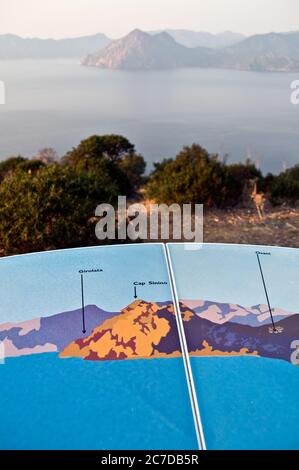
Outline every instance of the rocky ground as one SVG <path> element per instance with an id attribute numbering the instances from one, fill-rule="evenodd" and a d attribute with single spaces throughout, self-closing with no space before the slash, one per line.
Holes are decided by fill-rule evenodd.
<path id="1" fill-rule="evenodd" d="M 204 243 L 222 243 L 262 245 L 292 247 L 299 248 L 299 207 L 280 206 L 276 208 L 268 207 L 262 220 L 261 221 L 254 209 L 207 210 L 204 211 Z M 180 240 L 175 240 L 170 236 L 170 239 L 162 240 L 160 238 L 156 240 L 148 238 L 147 241 L 142 240 L 142 242 L 180 242 L 188 241 L 183 238 Z M 146 206 L 153 201 L 137 200 Z M 0 257 L 4 256 L 4 252 L 0 248 Z M 132 243 L 132 240 L 128 239 L 124 243 Z M 170 222 L 170 234 L 172 233 L 172 225 Z"/>
<path id="2" fill-rule="evenodd" d="M 206 211 L 204 218 L 204 241 L 214 243 L 232 243 L 251 244 L 272 245 L 294 247 L 299 247 L 299 208 L 280 207 L 278 208 L 268 208 L 265 215 L 264 219 L 260 220 L 255 211 L 247 209 L 238 209 L 227 211 Z"/>
<path id="3" fill-rule="evenodd" d="M 262 221 L 254 208 L 238 208 L 222 210 L 204 210 L 204 242 L 209 243 L 257 244 L 258 245 L 263 245 L 293 247 L 299 248 L 299 207 L 281 206 L 273 207 L 268 204 Z M 176 242 L 178 241 L 185 242 L 184 236 L 181 240 L 174 240 L 170 235 L 170 239 L 147 240 L 149 241 L 161 241 L 166 242 L 171 241 Z M 140 201 L 148 208 L 154 201 Z M 170 234 L 172 234 L 172 224 L 170 221 Z"/>

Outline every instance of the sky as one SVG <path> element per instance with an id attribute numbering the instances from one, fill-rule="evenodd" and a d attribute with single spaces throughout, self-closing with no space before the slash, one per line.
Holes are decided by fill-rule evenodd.
<path id="1" fill-rule="evenodd" d="M 95 305 L 107 311 L 118 311 L 134 301 L 134 282 L 146 284 L 137 286 L 137 297 L 147 301 L 161 302 L 168 301 L 172 298 L 163 246 L 159 244 L 137 244 L 133 245 L 113 246 L 52 251 L 41 253 L 0 258 L 0 324 L 10 321 L 16 322 L 73 310 L 81 307 L 81 287 L 80 270 L 102 269 L 102 272 L 84 274 L 84 293 L 86 305 Z M 246 307 L 266 303 L 265 296 L 256 257 L 256 249 L 262 250 L 261 247 L 230 245 L 206 245 L 200 250 L 184 250 L 184 244 L 170 244 L 171 255 L 179 298 L 189 300 L 206 300 L 239 304 Z M 272 307 L 278 307 L 295 313 L 299 312 L 298 289 L 299 267 L 299 251 L 294 249 L 268 248 L 272 256 L 263 256 L 261 261 Z M 149 285 L 149 281 L 167 282 L 166 285 Z"/>
<path id="2" fill-rule="evenodd" d="M 51 37 L 56 38 L 80 36 L 102 32 L 113 38 L 123 36 L 136 27 L 145 30 L 172 28 L 188 29 L 206 31 L 214 33 L 229 30 L 243 33 L 247 35 L 272 31 L 286 31 L 299 29 L 299 0 L 146 0 L 0 0 L 0 34 L 13 33 L 27 37 Z"/>
<path id="3" fill-rule="evenodd" d="M 219 302 L 239 304 L 245 307 L 249 307 L 259 304 L 267 304 L 256 255 L 256 250 L 269 252 L 272 256 L 262 255 L 261 261 L 271 305 L 274 308 L 281 308 L 294 313 L 299 313 L 298 287 L 299 269 L 299 250 L 283 248 L 267 248 L 242 245 L 206 245 L 198 250 L 185 250 L 183 244 L 172 244 L 170 247 L 175 279 L 179 298 L 187 300 L 206 300 Z"/>
<path id="4" fill-rule="evenodd" d="M 85 305 L 95 305 L 107 311 L 117 312 L 134 301 L 134 282 L 146 284 L 136 286 L 138 298 L 148 301 L 171 301 L 171 293 L 162 244 L 151 245 L 137 244 L 118 247 L 114 246 L 52 251 L 41 253 L 8 257 L 0 259 L 0 324 L 10 321 L 17 322 L 50 315 L 81 308 L 81 277 L 80 270 L 102 269 L 104 272 L 93 272 L 84 274 L 84 289 Z M 149 285 L 149 281 L 160 282 L 167 282 L 167 284 Z"/>

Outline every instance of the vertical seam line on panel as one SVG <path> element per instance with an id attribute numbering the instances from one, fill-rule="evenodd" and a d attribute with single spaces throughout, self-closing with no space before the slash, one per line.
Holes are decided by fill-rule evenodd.
<path id="1" fill-rule="evenodd" d="M 171 258 L 167 245 L 164 245 L 164 250 L 171 287 L 174 308 L 180 343 L 184 364 L 186 378 L 191 404 L 198 443 L 200 450 L 206 450 L 206 446 L 202 423 L 198 403 L 196 391 L 187 343 L 179 301 L 175 281 Z"/>

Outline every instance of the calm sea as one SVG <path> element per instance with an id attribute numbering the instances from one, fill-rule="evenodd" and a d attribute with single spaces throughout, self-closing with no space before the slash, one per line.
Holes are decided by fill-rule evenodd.
<path id="1" fill-rule="evenodd" d="M 31 61 L 0 61 L 0 78 L 6 85 L 6 105 L 0 105 L 0 159 L 17 154 L 32 156 L 41 148 L 48 146 L 54 147 L 61 155 L 78 144 L 80 140 L 94 133 L 120 133 L 125 135 L 137 146 L 137 150 L 145 156 L 150 168 L 152 163 L 165 157 L 173 157 L 182 146 L 197 142 L 213 152 L 230 155 L 230 162 L 243 160 L 247 156 L 251 156 L 264 171 L 280 171 L 284 165 L 290 166 L 299 162 L 299 107 L 290 103 L 290 84 L 298 75 L 242 72 L 234 71 L 187 69 L 168 71 L 113 71 L 82 67 L 77 61 L 65 60 Z"/>

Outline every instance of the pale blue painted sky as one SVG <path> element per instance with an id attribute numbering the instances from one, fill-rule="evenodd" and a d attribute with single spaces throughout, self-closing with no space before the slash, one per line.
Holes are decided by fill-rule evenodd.
<path id="1" fill-rule="evenodd" d="M 181 299 L 206 300 L 222 302 L 237 303 L 247 307 L 266 302 L 265 295 L 262 284 L 256 256 L 256 250 L 263 250 L 263 247 L 242 246 L 234 245 L 205 245 L 202 249 L 194 251 L 184 250 L 184 245 L 175 244 L 170 246 L 175 275 L 178 294 Z M 265 248 L 272 254 L 261 258 L 264 274 L 272 307 L 279 307 L 296 313 L 299 312 L 299 249 Z"/>
<path id="2" fill-rule="evenodd" d="M 54 251 L 50 252 L 4 258 L 0 259 L 0 324 L 9 321 L 20 321 L 76 309 L 81 307 L 81 284 L 79 270 L 101 268 L 105 272 L 85 274 L 85 304 L 94 304 L 108 311 L 117 311 L 132 302 L 134 293 L 133 282 L 168 281 L 167 269 L 164 260 L 164 254 L 162 245 L 138 245 L 115 247 L 101 247 L 82 249 Z M 137 294 L 139 298 L 150 301 L 163 301 L 172 299 L 169 284 L 165 286 L 151 286 L 138 287 Z"/>
<path id="3" fill-rule="evenodd" d="M 299 0 L 126 0 L 0 0 L 0 33 L 15 33 L 24 36 L 57 37 L 75 36 L 103 32 L 112 37 L 118 37 L 126 34 L 131 30 L 137 27 L 146 30 L 169 28 L 182 28 L 215 32 L 226 30 L 232 30 L 249 34 L 260 32 L 293 30 L 298 29 L 299 10 Z"/>
<path id="4" fill-rule="evenodd" d="M 104 272 L 85 274 L 85 303 L 97 305 L 105 310 L 117 311 L 133 301 L 133 285 L 134 281 L 147 282 L 146 286 L 137 288 L 138 297 L 150 301 L 163 301 L 171 299 L 170 286 L 149 286 L 148 281 L 168 281 L 168 277 L 162 244 L 150 245 L 131 245 L 55 251 L 0 259 L 0 324 L 9 321 L 19 321 L 80 308 L 81 304 L 80 275 L 78 271 L 82 269 L 101 268 Z M 179 297 L 183 299 L 200 299 L 236 303 L 246 306 L 250 306 L 260 303 L 266 303 L 257 263 L 255 251 L 261 247 L 206 245 L 203 249 L 195 251 L 184 250 L 184 244 L 172 244 L 171 251 Z M 299 312 L 299 297 L 298 293 L 299 273 L 299 250 L 292 249 L 266 248 L 273 254 L 262 258 L 264 273 L 272 306 L 279 307 L 295 312 Z"/>

